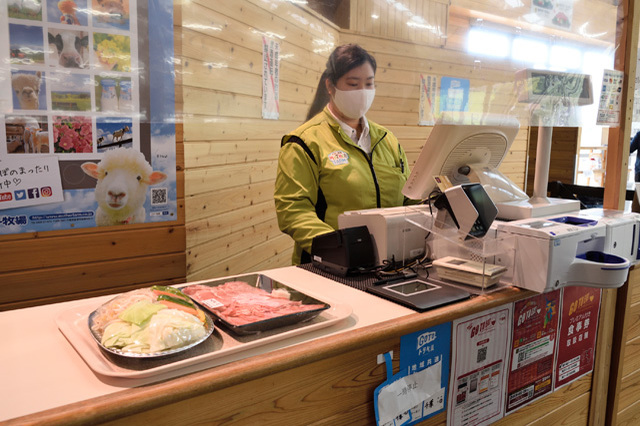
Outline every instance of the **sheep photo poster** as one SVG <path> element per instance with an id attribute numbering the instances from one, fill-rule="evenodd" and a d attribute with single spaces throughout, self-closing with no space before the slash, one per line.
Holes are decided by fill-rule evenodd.
<path id="1" fill-rule="evenodd" d="M 5 234 L 177 220 L 173 23 L 173 2 L 168 0 L 8 0 L 0 5 L 0 47 L 0 136 L 4 143 L 0 143 L 0 234 Z"/>

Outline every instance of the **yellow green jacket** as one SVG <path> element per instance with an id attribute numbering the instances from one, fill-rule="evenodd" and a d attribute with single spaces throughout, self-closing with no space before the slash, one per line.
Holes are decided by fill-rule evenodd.
<path id="1" fill-rule="evenodd" d="M 343 211 L 401 206 L 406 202 L 401 190 L 409 175 L 406 156 L 394 135 L 385 128 L 369 121 L 372 151 L 370 156 L 352 141 L 326 108 L 321 112 L 291 133 L 283 136 L 279 156 L 274 198 L 278 222 L 281 231 L 291 236 L 295 242 L 293 264 L 308 261 L 313 237 L 338 229 L 338 217 Z"/>

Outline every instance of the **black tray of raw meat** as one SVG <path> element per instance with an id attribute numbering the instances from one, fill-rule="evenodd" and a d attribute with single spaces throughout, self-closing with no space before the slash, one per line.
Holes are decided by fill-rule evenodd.
<path id="1" fill-rule="evenodd" d="M 262 274 L 247 275 L 197 283 L 180 288 L 206 310 L 212 313 L 227 328 L 238 335 L 246 335 L 258 333 L 311 320 L 316 317 L 323 311 L 330 308 L 331 306 Z M 239 325 L 234 324 L 235 320 L 224 318 L 207 300 L 201 300 L 193 292 L 202 286 L 215 287 L 238 281 L 244 282 L 252 287 L 263 290 L 267 293 L 272 294 L 286 292 L 290 294 L 288 300 L 298 302 L 303 306 L 310 305 L 301 312 L 290 313 Z"/>

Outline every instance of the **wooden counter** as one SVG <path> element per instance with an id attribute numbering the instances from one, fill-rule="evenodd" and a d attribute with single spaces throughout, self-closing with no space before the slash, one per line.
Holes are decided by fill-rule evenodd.
<path id="1" fill-rule="evenodd" d="M 10 424 L 40 423 L 55 424 L 122 423 L 141 424 L 237 423 L 242 424 L 270 423 L 287 424 L 374 424 L 372 397 L 375 387 L 385 380 L 385 369 L 375 361 L 378 354 L 394 350 L 394 366 L 397 371 L 400 337 L 407 334 L 496 306 L 522 299 L 533 293 L 512 287 L 440 309 L 418 313 L 295 267 L 264 272 L 277 279 L 301 283 L 301 288 L 321 288 L 333 297 L 351 303 L 354 311 L 348 320 L 325 330 L 322 336 L 309 336 L 306 342 L 285 341 L 263 353 L 155 383 L 97 377 L 87 366 L 56 328 L 55 317 L 78 301 L 0 313 L 0 330 L 4 338 L 0 363 L 4 385 L 0 387 L 0 419 Z M 533 410 L 536 419 L 571 400 L 590 402 L 591 374 L 540 400 L 546 403 L 544 412 L 536 411 L 533 404 L 505 419 L 522 417 Z M 447 415 L 443 413 L 428 420 L 425 424 L 444 424 Z M 97 305 L 107 298 L 95 298 Z"/>

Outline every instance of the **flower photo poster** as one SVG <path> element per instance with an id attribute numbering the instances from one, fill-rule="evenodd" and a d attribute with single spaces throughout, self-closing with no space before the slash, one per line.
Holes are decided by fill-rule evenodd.
<path id="1" fill-rule="evenodd" d="M 177 220 L 174 71 L 173 66 L 173 3 L 168 0 L 123 0 L 119 3 L 94 0 L 37 0 L 25 1 L 9 0 L 0 7 L 0 61 L 0 89 L 4 94 L 0 102 L 0 234 L 7 234 Z M 27 166 L 56 170 L 57 177 L 51 173 L 26 179 Z M 106 168 L 117 171 L 106 176 Z M 52 202 L 51 192 L 59 196 Z M 52 161 L 57 162 L 58 168 L 51 167 Z M 58 186 L 62 194 L 55 193 Z"/>

